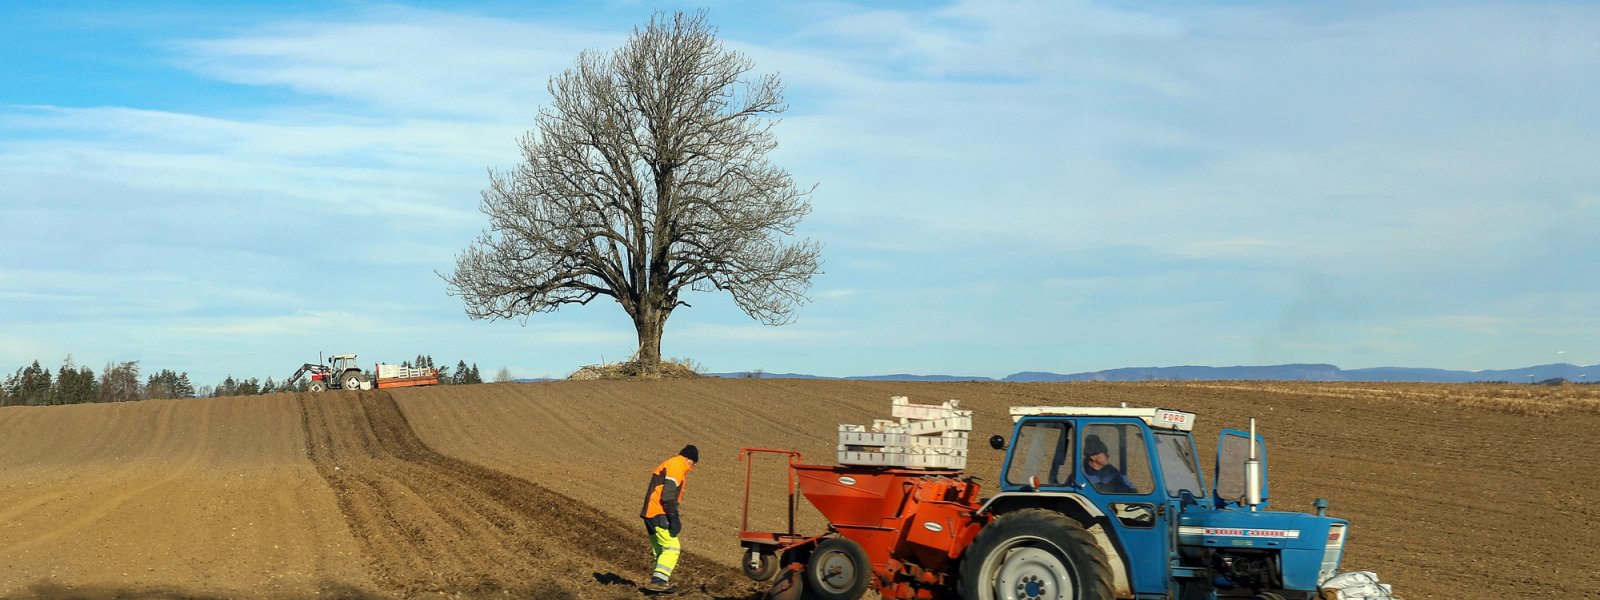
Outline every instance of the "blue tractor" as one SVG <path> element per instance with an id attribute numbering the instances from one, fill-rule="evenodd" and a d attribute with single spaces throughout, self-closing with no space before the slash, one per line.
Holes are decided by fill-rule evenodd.
<path id="1" fill-rule="evenodd" d="M 994 435 L 990 445 L 1006 451 L 997 494 L 983 502 L 976 516 L 988 519 L 966 548 L 959 565 L 959 595 L 967 600 L 1051 599 L 1056 600 L 1159 599 L 1182 600 L 1249 598 L 1256 600 L 1304 600 L 1318 598 L 1319 584 L 1336 574 L 1350 529 L 1347 520 L 1326 516 L 1326 500 L 1315 501 L 1316 514 L 1270 511 L 1265 447 L 1251 419 L 1249 432 L 1225 428 L 1220 434 L 1209 487 L 1192 436 L 1194 413 L 1156 408 L 1127 408 L 1013 407 L 1010 412 L 1015 424 L 1009 441 Z"/>

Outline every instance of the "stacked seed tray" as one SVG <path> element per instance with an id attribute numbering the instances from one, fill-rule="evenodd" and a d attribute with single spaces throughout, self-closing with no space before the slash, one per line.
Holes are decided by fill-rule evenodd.
<path id="1" fill-rule="evenodd" d="M 407 367 L 399 365 L 383 364 L 377 364 L 377 378 L 384 379 L 422 377 L 433 375 L 432 369 Z"/>
<path id="2" fill-rule="evenodd" d="M 964 469 L 967 455 L 967 445 L 972 425 L 972 411 L 958 409 L 959 400 L 949 400 L 939 405 L 911 404 L 906 396 L 896 396 L 891 399 L 891 420 L 878 419 L 870 426 L 844 424 L 839 427 L 838 464 L 848 465 L 935 469 Z"/>

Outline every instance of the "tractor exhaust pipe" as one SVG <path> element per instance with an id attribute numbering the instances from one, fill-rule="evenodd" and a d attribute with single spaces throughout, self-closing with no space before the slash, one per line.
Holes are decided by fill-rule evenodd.
<path id="1" fill-rule="evenodd" d="M 1261 465 L 1257 456 L 1256 419 L 1250 418 L 1249 457 L 1245 465 L 1245 480 L 1247 492 L 1247 501 L 1250 511 L 1256 511 L 1262 502 L 1261 484 L 1262 480 Z"/>

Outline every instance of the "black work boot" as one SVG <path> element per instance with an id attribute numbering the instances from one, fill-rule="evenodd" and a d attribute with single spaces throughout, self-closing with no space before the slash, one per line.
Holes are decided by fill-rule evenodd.
<path id="1" fill-rule="evenodd" d="M 667 581 L 656 578 L 652 578 L 648 584 L 643 589 L 647 592 L 655 594 L 670 594 L 675 592 L 675 588 Z"/>

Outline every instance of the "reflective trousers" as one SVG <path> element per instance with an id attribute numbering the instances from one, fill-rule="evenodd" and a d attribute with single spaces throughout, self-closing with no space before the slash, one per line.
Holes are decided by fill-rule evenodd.
<path id="1" fill-rule="evenodd" d="M 657 527 L 653 525 L 648 527 L 651 533 L 651 540 L 652 552 L 656 562 L 652 578 L 668 582 L 681 554 L 681 545 L 678 537 L 672 535 L 666 527 Z"/>

